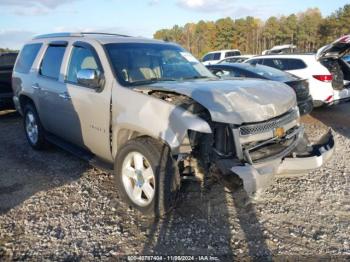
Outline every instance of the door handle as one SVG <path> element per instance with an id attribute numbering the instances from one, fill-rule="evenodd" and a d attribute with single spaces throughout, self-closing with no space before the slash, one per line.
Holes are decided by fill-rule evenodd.
<path id="1" fill-rule="evenodd" d="M 41 90 L 41 89 L 38 83 L 34 83 L 33 85 L 32 83 L 32 88 L 35 90 Z"/>
<path id="2" fill-rule="evenodd" d="M 65 100 L 71 100 L 71 96 L 66 92 L 62 93 L 61 94 L 60 92 L 59 97 Z"/>

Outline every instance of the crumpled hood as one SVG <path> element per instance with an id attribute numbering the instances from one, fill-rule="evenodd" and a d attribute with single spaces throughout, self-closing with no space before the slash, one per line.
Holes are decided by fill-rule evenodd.
<path id="1" fill-rule="evenodd" d="M 167 82 L 160 82 L 142 87 L 141 89 L 147 89 L 163 91 L 169 91 L 188 96 L 203 106 L 210 112 L 212 120 L 216 122 L 235 124 L 239 125 L 243 123 L 264 121 L 280 115 L 286 112 L 296 105 L 296 99 L 294 91 L 288 86 L 282 83 L 271 81 L 255 79 L 238 78 L 233 80 L 215 80 L 211 79 L 187 81 Z"/>

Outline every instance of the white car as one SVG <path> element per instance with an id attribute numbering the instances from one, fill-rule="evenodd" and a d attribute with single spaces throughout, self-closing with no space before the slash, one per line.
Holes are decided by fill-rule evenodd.
<path id="1" fill-rule="evenodd" d="M 242 55 L 241 54 L 240 50 L 236 49 L 232 49 L 228 50 L 221 50 L 210 52 L 204 55 L 202 59 L 201 60 L 204 65 L 209 65 L 216 64 L 223 59 L 227 57 L 238 56 Z"/>
<path id="2" fill-rule="evenodd" d="M 271 55 L 259 56 L 246 60 L 245 63 L 256 64 L 261 64 L 289 72 L 301 78 L 308 79 L 310 93 L 313 99 L 315 107 L 319 106 L 336 104 L 342 101 L 350 100 L 350 65 L 343 61 L 342 57 L 350 50 L 350 35 L 348 35 L 338 39 L 332 43 L 319 49 L 317 54 L 291 54 Z"/>

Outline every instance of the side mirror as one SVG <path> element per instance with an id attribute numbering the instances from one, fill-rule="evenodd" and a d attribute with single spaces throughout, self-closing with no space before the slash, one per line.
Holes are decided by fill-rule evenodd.
<path id="1" fill-rule="evenodd" d="M 101 87 L 101 82 L 102 78 L 101 73 L 99 70 L 91 69 L 81 69 L 77 74 L 77 78 L 78 84 L 80 84 L 86 86 L 90 88 L 96 89 Z"/>

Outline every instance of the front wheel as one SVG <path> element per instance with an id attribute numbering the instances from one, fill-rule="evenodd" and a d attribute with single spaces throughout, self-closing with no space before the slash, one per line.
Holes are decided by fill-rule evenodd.
<path id="1" fill-rule="evenodd" d="M 167 146 L 151 138 L 143 138 L 128 141 L 120 150 L 117 155 L 115 165 L 115 180 L 119 194 L 123 200 L 146 215 L 151 216 L 159 216 L 164 214 L 174 205 L 179 185 L 179 173 L 175 161 L 171 158 L 170 150 Z"/>

